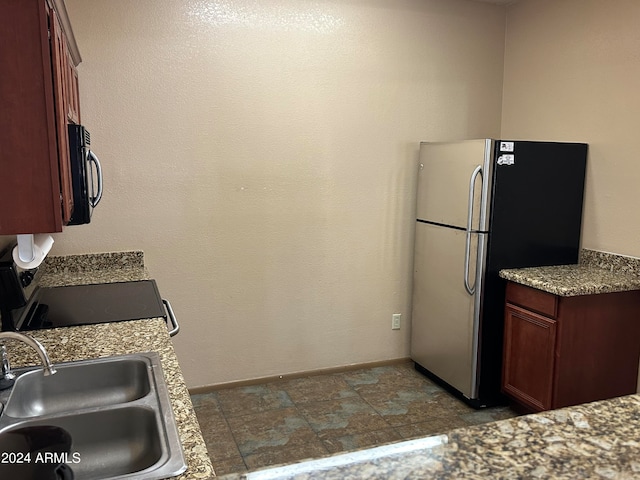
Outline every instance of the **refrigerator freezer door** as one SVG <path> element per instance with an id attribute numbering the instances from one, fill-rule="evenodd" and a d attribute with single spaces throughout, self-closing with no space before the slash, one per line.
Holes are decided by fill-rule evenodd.
<path id="1" fill-rule="evenodd" d="M 489 171 L 492 164 L 492 140 L 482 139 L 451 143 L 422 143 L 420 147 L 420 165 L 418 176 L 416 215 L 417 219 L 460 228 L 467 228 L 469 209 L 469 193 L 474 171 L 479 165 L 483 170 L 473 183 L 474 192 L 473 201 L 473 216 L 471 228 L 475 230 L 486 230 L 486 200 L 491 177 Z"/>
<path id="2" fill-rule="evenodd" d="M 498 269 L 577 263 L 579 255 L 587 150 L 586 144 L 518 141 L 514 143 L 513 160 L 509 163 L 498 163 L 495 167 L 493 197 L 491 201 L 491 239 L 489 243 L 489 268 L 497 273 Z"/>
<path id="3" fill-rule="evenodd" d="M 419 364 L 470 398 L 475 398 L 477 370 L 477 334 L 479 321 L 477 304 L 478 290 L 474 296 L 468 294 L 464 286 L 464 265 L 466 233 L 461 230 L 417 222 L 416 227 L 411 350 L 411 358 Z M 472 239 L 471 264 L 471 276 L 475 275 L 478 242 L 479 234 L 474 234 Z"/>

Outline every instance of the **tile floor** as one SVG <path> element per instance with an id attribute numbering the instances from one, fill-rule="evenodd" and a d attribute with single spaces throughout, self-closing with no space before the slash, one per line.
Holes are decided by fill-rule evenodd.
<path id="1" fill-rule="evenodd" d="M 515 412 L 506 407 L 477 410 L 472 409 L 414 370 L 412 362 L 352 371 L 342 373 L 317 375 L 250 386 L 225 389 L 191 396 L 205 441 L 217 475 L 244 472 L 279 464 L 320 457 L 335 453 L 371 447 L 385 443 L 442 433 L 452 429 L 516 416 Z"/>

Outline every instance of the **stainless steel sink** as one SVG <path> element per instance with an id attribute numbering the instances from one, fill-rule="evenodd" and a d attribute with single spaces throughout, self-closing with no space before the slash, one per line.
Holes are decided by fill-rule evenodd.
<path id="1" fill-rule="evenodd" d="M 185 470 L 186 466 L 161 368 L 159 356 L 155 353 L 145 353 L 84 361 L 56 364 L 57 374 L 44 377 L 40 368 L 16 371 L 19 375 L 12 389 L 0 392 L 0 402 L 6 405 L 0 417 L 0 434 L 14 429 L 31 426 L 55 426 L 65 429 L 72 437 L 72 448 L 68 463 L 77 479 L 161 479 L 177 475 Z"/>
<path id="2" fill-rule="evenodd" d="M 122 357 L 106 361 L 98 361 L 87 363 L 77 363 L 61 364 L 56 366 L 57 371 L 55 375 L 44 376 L 40 369 L 28 372 L 18 377 L 6 407 L 5 413 L 16 418 L 27 418 L 95 407 L 126 403 L 143 397 L 149 393 L 150 389 L 149 375 L 147 371 L 147 364 L 143 359 Z"/>
<path id="3" fill-rule="evenodd" d="M 156 464 L 163 456 L 161 437 L 153 410 L 140 407 L 125 407 L 123 408 L 98 411 L 29 422 L 29 426 L 55 426 L 65 429 L 72 437 L 72 451 L 79 454 L 77 463 L 73 463 L 73 455 L 68 456 L 71 461 L 70 466 L 77 478 L 97 479 L 108 478 L 119 478 L 124 475 L 136 473 L 136 478 L 142 478 L 142 472 Z"/>

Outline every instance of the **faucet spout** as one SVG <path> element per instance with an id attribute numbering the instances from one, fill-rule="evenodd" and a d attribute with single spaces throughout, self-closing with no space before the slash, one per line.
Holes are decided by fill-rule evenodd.
<path id="1" fill-rule="evenodd" d="M 7 331 L 5 332 L 0 332 L 0 343 L 6 339 L 18 340 L 34 348 L 38 354 L 43 364 L 43 372 L 45 376 L 56 374 L 56 371 L 52 364 L 44 347 L 39 341 L 27 335 L 16 332 Z M 8 361 L 5 353 L 3 360 L 3 372 L 5 375 L 10 374 L 10 369 Z"/>

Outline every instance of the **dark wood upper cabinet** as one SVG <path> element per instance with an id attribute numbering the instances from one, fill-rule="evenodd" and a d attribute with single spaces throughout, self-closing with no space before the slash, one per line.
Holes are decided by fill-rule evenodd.
<path id="1" fill-rule="evenodd" d="M 0 0 L 0 63 L 2 70 L 0 77 L 0 235 L 27 233 L 59 232 L 69 220 L 73 206 L 67 125 L 80 122 L 79 92 L 76 67 L 81 61 L 63 0 Z"/>

